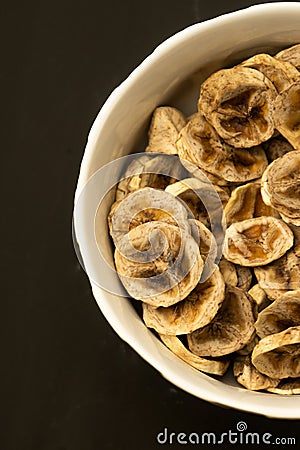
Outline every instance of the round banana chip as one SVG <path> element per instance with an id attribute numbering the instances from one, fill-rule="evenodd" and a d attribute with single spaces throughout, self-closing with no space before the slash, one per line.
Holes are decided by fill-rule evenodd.
<path id="1" fill-rule="evenodd" d="M 287 153 L 294 150 L 293 146 L 282 136 L 281 135 L 274 137 L 262 144 L 265 151 L 269 163 L 273 162 L 277 158 L 281 157 Z"/>
<path id="2" fill-rule="evenodd" d="M 183 229 L 190 230 L 188 222 L 188 214 L 184 204 L 172 195 L 160 190 L 147 187 L 138 190 L 129 194 L 122 200 L 114 203 L 111 208 L 108 218 L 110 233 L 116 246 L 119 240 L 133 228 L 144 223 L 152 221 L 158 221 L 176 225 Z"/>
<path id="3" fill-rule="evenodd" d="M 289 152 L 282 157 L 277 159 L 271 163 L 265 171 L 262 178 L 262 187 L 261 191 L 264 202 L 279 211 L 280 215 L 286 222 L 290 222 L 296 225 L 300 225 L 300 150 Z"/>
<path id="4" fill-rule="evenodd" d="M 141 156 L 137 156 L 129 165 L 124 173 L 123 178 L 118 184 L 116 192 L 116 201 L 122 200 L 130 193 L 144 187 L 150 187 L 160 189 L 165 189 L 169 184 L 182 178 L 182 176 L 184 169 L 180 162 L 180 160 L 174 156 L 149 154 L 146 154 Z M 164 172 L 166 172 L 170 175 L 165 175 Z M 168 167 L 167 171 L 164 169 Z"/>
<path id="5" fill-rule="evenodd" d="M 155 308 L 143 302 L 143 318 L 148 328 L 153 328 L 159 333 L 171 335 L 178 335 L 190 333 L 210 323 L 218 311 L 224 299 L 225 293 L 225 283 L 217 266 L 215 270 L 207 281 L 198 284 L 192 292 L 182 301 L 172 306 Z"/>
<path id="6" fill-rule="evenodd" d="M 236 148 L 225 143 L 214 129 L 209 123 L 201 114 L 193 115 L 193 117 L 181 131 L 178 138 L 177 143 L 178 154 L 181 159 L 190 161 L 202 170 L 209 172 L 218 178 L 223 178 L 225 181 L 238 183 L 252 180 L 260 177 L 267 166 L 267 159 L 263 148 L 259 146 L 254 147 L 250 149 Z"/>
<path id="7" fill-rule="evenodd" d="M 275 387 L 280 383 L 280 379 L 271 378 L 259 372 L 254 366 L 251 361 L 251 355 L 245 356 L 240 356 L 235 359 L 233 366 L 233 372 L 235 377 L 239 384 L 250 390 L 261 390 Z"/>
<path id="8" fill-rule="evenodd" d="M 274 85 L 278 92 L 280 92 L 287 88 L 295 81 L 299 78 L 299 73 L 297 69 L 293 65 L 288 62 L 281 61 L 267 54 L 257 54 L 252 57 L 241 63 L 241 66 L 248 67 L 255 69 L 259 71 L 265 75 Z"/>
<path id="9" fill-rule="evenodd" d="M 252 299 L 242 290 L 238 288 L 227 287 L 224 300 L 217 314 L 209 324 L 202 328 L 193 332 L 187 336 L 189 348 L 194 353 L 199 356 L 207 356 L 216 357 L 226 355 L 239 350 L 252 340 L 255 331 L 254 324 L 255 319 L 253 309 L 254 307 Z"/>
<path id="10" fill-rule="evenodd" d="M 145 301 L 153 306 L 170 306 L 184 299 L 196 286 L 201 276 L 204 263 L 201 257 L 198 245 L 192 236 L 185 230 L 173 225 L 163 222 L 155 221 L 142 224 L 132 229 L 118 241 L 118 245 L 115 251 L 115 265 L 120 279 L 126 290 L 133 298 Z"/>
<path id="11" fill-rule="evenodd" d="M 222 257 L 219 263 L 219 268 L 223 276 L 226 286 L 237 287 L 243 290 L 247 291 L 250 287 L 252 280 L 252 273 L 250 268 L 234 264 Z"/>
<path id="12" fill-rule="evenodd" d="M 163 106 L 155 109 L 152 118 L 148 136 L 149 141 L 145 151 L 148 152 L 155 152 L 169 154 L 177 154 L 176 141 L 177 140 L 179 131 L 185 126 L 186 120 L 183 114 L 178 109 L 167 106 Z"/>
<path id="13" fill-rule="evenodd" d="M 298 80 L 292 84 L 277 97 L 274 103 L 274 121 L 276 129 L 281 133 L 296 150 L 300 150 L 300 76 Z"/>
<path id="14" fill-rule="evenodd" d="M 272 217 L 263 216 L 256 218 L 250 219 L 234 223 L 226 230 L 223 252 L 225 258 L 234 263 L 250 267 L 265 265 L 281 257 L 293 244 L 294 235 L 288 226 L 282 220 Z"/>
<path id="15" fill-rule="evenodd" d="M 284 395 L 295 395 L 300 394 L 300 378 L 295 378 L 297 379 L 290 379 L 282 380 L 277 387 L 271 387 L 266 390 L 270 392 L 277 394 Z"/>
<path id="16" fill-rule="evenodd" d="M 279 259 L 263 267 L 258 267 L 254 268 L 254 272 L 260 286 L 266 293 L 270 300 L 275 300 L 279 298 L 287 291 L 300 289 L 300 254 L 296 252 L 296 248 L 290 250 Z"/>
<path id="17" fill-rule="evenodd" d="M 228 368 L 229 364 L 229 360 L 223 359 L 218 360 L 210 359 L 205 359 L 198 356 L 189 351 L 183 344 L 180 339 L 175 336 L 160 334 L 160 337 L 163 343 L 176 355 L 191 366 L 203 372 L 215 375 L 224 375 Z"/>
<path id="18" fill-rule="evenodd" d="M 279 333 L 269 335 L 260 340 L 258 344 L 255 347 L 252 354 L 252 362 L 258 371 L 272 378 L 288 378 L 286 377 L 296 378 L 300 377 L 300 326 L 291 327 Z"/>
<path id="19" fill-rule="evenodd" d="M 260 180 L 255 181 L 236 188 L 232 193 L 230 198 L 224 210 L 227 226 L 230 226 L 232 223 L 263 216 L 268 216 L 279 217 L 279 213 L 270 206 L 268 206 L 263 202 L 261 194 L 261 185 Z"/>
<path id="20" fill-rule="evenodd" d="M 300 44 L 297 44 L 293 46 L 283 50 L 276 54 L 275 57 L 276 58 L 282 61 L 288 62 L 292 64 L 294 66 L 300 71 Z"/>
<path id="21" fill-rule="evenodd" d="M 271 334 L 278 333 L 290 327 L 296 326 L 300 325 L 300 289 L 295 291 L 290 291 L 284 294 L 279 298 L 259 313 L 255 325 L 256 331 L 259 337 L 262 338 Z"/>
<path id="22" fill-rule="evenodd" d="M 273 112 L 273 105 L 277 92 L 270 80 L 260 72 L 254 69 L 246 67 L 237 66 L 230 69 L 223 69 L 212 74 L 201 86 L 198 107 L 199 112 L 203 114 L 207 120 L 215 129 L 219 135 L 229 144 L 235 147 L 242 148 L 247 148 L 256 146 L 270 138 L 273 134 L 274 129 Z"/>

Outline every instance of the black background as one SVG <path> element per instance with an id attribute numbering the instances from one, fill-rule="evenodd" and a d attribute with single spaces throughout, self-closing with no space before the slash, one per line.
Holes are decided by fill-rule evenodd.
<path id="1" fill-rule="evenodd" d="M 235 428 L 238 421 L 246 421 L 249 431 L 269 432 L 276 436 L 294 436 L 300 441 L 299 421 L 274 420 L 214 406 L 180 391 L 165 380 L 114 333 L 100 312 L 92 296 L 87 278 L 77 262 L 71 239 L 71 224 L 73 195 L 89 128 L 99 109 L 113 89 L 164 39 L 193 23 L 254 4 L 248 1 L 154 0 L 111 0 L 61 1 L 30 0 L 26 2 L 1 3 L 1 184 L 2 198 L 1 223 L 2 227 L 1 290 L 1 344 L 0 450 L 90 450 L 153 449 L 161 447 L 156 442 L 156 436 L 165 426 L 171 431 L 224 432 Z"/>

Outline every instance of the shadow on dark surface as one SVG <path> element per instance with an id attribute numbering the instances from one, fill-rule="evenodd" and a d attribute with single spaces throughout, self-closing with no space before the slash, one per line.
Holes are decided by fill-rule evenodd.
<path id="1" fill-rule="evenodd" d="M 2 255 L 2 298 L 4 323 L 1 328 L 3 344 L 0 448 L 4 450 L 47 450 L 152 449 L 161 447 L 155 438 L 165 427 L 174 432 L 220 433 L 236 429 L 237 422 L 245 421 L 250 431 L 278 436 L 299 436 L 299 430 L 289 421 L 269 419 L 214 406 L 193 397 L 172 386 L 117 337 L 99 311 L 91 293 L 88 281 L 76 259 L 71 237 L 71 222 L 75 185 L 89 128 L 99 109 L 111 91 L 164 39 L 192 23 L 256 3 L 243 1 L 205 3 L 191 0 L 154 0 L 148 5 L 136 0 L 103 2 L 89 0 L 85 2 L 63 0 L 51 2 L 30 1 L 25 3 L 2 5 L 1 25 L 2 59 L 2 79 L 3 95 L 1 115 L 2 129 L 2 199 L 4 203 Z"/>

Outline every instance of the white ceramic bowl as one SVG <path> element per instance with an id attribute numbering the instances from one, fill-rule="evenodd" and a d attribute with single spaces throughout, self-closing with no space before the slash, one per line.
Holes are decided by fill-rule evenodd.
<path id="1" fill-rule="evenodd" d="M 143 62 L 130 75 L 110 96 L 96 118 L 89 135 L 83 159 L 75 198 L 78 199 L 87 181 L 101 167 L 112 160 L 136 150 L 135 145 L 146 132 L 151 114 L 157 105 L 168 104 L 181 108 L 187 115 L 195 111 L 200 81 L 215 69 L 230 65 L 257 52 L 273 52 L 293 44 L 300 42 L 300 2 L 285 2 L 258 5 L 191 26 L 166 40 Z M 213 403 L 225 406 L 278 418 L 300 418 L 300 405 L 299 396 L 284 397 L 266 393 L 248 391 L 239 386 L 230 375 L 219 381 L 190 367 L 170 352 L 145 326 L 128 299 L 113 295 L 98 287 L 92 280 L 90 270 L 97 270 L 91 259 L 89 243 L 84 237 L 86 216 L 90 200 L 87 194 L 80 211 L 75 218 L 75 230 L 81 254 L 91 281 L 94 296 L 102 312 L 119 336 L 123 339 L 168 380 L 189 393 Z M 113 260 L 107 230 L 104 211 L 101 224 L 102 228 L 102 249 L 108 259 Z"/>

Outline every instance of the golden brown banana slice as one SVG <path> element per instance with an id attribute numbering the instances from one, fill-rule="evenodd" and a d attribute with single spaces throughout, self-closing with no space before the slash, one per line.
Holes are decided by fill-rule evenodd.
<path id="1" fill-rule="evenodd" d="M 145 151 L 148 152 L 155 152 L 169 154 L 177 154 L 176 140 L 177 140 L 179 131 L 185 126 L 186 120 L 183 114 L 177 108 L 166 106 L 162 106 L 156 108 L 153 114 L 148 134 L 148 145 Z"/>
<path id="2" fill-rule="evenodd" d="M 237 287 L 246 291 L 249 289 L 252 281 L 252 273 L 250 268 L 241 266 L 228 261 L 222 257 L 219 263 L 219 268 L 223 276 L 226 286 Z"/>
<path id="3" fill-rule="evenodd" d="M 292 247 L 294 236 L 288 225 L 281 220 L 274 217 L 261 216 L 257 218 L 244 220 L 244 221 L 233 223 L 226 231 L 223 252 L 224 257 L 228 260 L 234 263 L 250 267 L 265 265 L 281 257 L 288 249 Z"/>
<path id="4" fill-rule="evenodd" d="M 262 179 L 262 186 L 261 191 L 264 202 L 277 210 L 285 221 L 300 226 L 300 150 L 298 151 L 293 151 L 286 154 L 282 157 L 277 159 L 272 163 L 268 167 L 264 173 Z"/>
<path id="5" fill-rule="evenodd" d="M 300 289 L 300 254 L 293 248 L 279 259 L 263 267 L 255 267 L 254 272 L 260 286 L 266 293 L 269 299 L 274 300 L 279 298 L 287 291 Z"/>
<path id="6" fill-rule="evenodd" d="M 131 193 L 122 200 L 114 203 L 111 208 L 108 218 L 110 233 L 116 245 L 118 240 L 121 238 L 133 228 L 144 223 L 152 221 L 158 221 L 172 224 L 184 229 L 189 230 L 188 219 L 188 214 L 184 204 L 172 195 L 160 190 L 146 187 Z"/>
<path id="7" fill-rule="evenodd" d="M 272 378 L 288 378 L 286 377 L 296 378 L 300 377 L 300 326 L 288 328 L 282 332 L 269 335 L 260 340 L 258 344 L 255 347 L 252 354 L 252 362 L 258 371 Z"/>
<path id="8" fill-rule="evenodd" d="M 210 278 L 203 283 L 199 283 L 191 293 L 182 301 L 172 306 L 155 308 L 145 303 L 143 305 L 143 318 L 148 328 L 153 328 L 159 333 L 171 335 L 178 335 L 187 334 L 210 323 L 217 313 L 224 299 L 225 293 L 225 283 L 217 266 Z"/>
<path id="9" fill-rule="evenodd" d="M 194 354 L 187 349 L 180 340 L 180 339 L 175 336 L 160 334 L 160 337 L 163 343 L 176 355 L 181 359 L 191 366 L 203 372 L 215 375 L 224 375 L 229 365 L 229 360 L 223 359 L 218 360 L 202 358 Z"/>
<path id="10" fill-rule="evenodd" d="M 299 73 L 297 69 L 293 65 L 288 62 L 281 61 L 273 57 L 268 54 L 257 54 L 252 57 L 241 63 L 241 66 L 248 67 L 255 69 L 259 71 L 267 77 L 274 85 L 278 92 L 280 92 L 289 87 L 299 77 Z"/>
<path id="11" fill-rule="evenodd" d="M 292 64 L 294 66 L 300 71 L 300 44 L 297 44 L 293 46 L 283 50 L 276 54 L 275 57 L 276 58 L 282 61 L 288 62 Z"/>
<path id="12" fill-rule="evenodd" d="M 300 289 L 295 291 L 288 291 L 279 298 L 259 313 L 255 325 L 256 331 L 259 337 L 262 338 L 271 334 L 278 333 L 290 327 L 296 326 L 300 325 Z"/>
<path id="13" fill-rule="evenodd" d="M 251 361 L 251 355 L 245 356 L 240 356 L 235 359 L 233 366 L 233 373 L 235 377 L 239 384 L 250 390 L 261 390 L 275 387 L 280 383 L 280 379 L 271 378 L 259 372 L 254 366 Z"/>
<path id="14" fill-rule="evenodd" d="M 273 162 L 276 159 L 283 156 L 287 153 L 294 150 L 293 146 L 282 136 L 280 134 L 279 136 L 273 137 L 269 140 L 264 143 L 263 146 L 264 149 L 269 163 Z"/>
<path id="15" fill-rule="evenodd" d="M 128 194 L 144 187 L 150 187 L 160 189 L 164 189 L 171 183 L 181 178 L 184 171 L 184 169 L 179 160 L 175 156 L 146 154 L 141 156 L 136 156 L 129 165 L 124 173 L 123 178 L 118 184 L 116 192 L 116 201 L 123 200 Z M 164 169 L 168 166 L 168 170 Z M 165 175 L 166 172 L 170 175 Z"/>
<path id="16" fill-rule="evenodd" d="M 274 103 L 274 121 L 276 129 L 281 133 L 296 150 L 300 150 L 300 77 L 299 79 L 278 95 Z"/>
<path id="17" fill-rule="evenodd" d="M 254 324 L 255 319 L 253 308 L 253 300 L 242 290 L 238 288 L 228 287 L 225 294 L 225 298 L 217 314 L 209 324 L 202 328 L 195 331 L 187 336 L 189 348 L 194 353 L 199 356 L 207 356 L 216 357 L 226 355 L 239 350 L 252 340 L 255 331 Z"/>
<path id="18" fill-rule="evenodd" d="M 210 173 L 218 178 L 222 178 L 228 182 L 240 183 L 260 177 L 267 166 L 267 159 L 264 151 L 261 146 L 254 147 L 250 149 L 236 148 L 225 143 L 207 120 L 201 114 L 193 115 L 193 117 L 181 131 L 177 142 L 178 154 L 181 159 L 190 161 L 202 170 Z"/>
<path id="19" fill-rule="evenodd" d="M 261 194 L 261 184 L 260 180 L 257 180 L 234 189 L 228 202 L 226 205 L 224 210 L 227 226 L 229 226 L 233 223 L 253 218 L 264 216 L 268 216 L 279 217 L 279 213 L 270 206 L 267 206 L 263 201 Z"/>
<path id="20" fill-rule="evenodd" d="M 254 69 L 246 67 L 237 66 L 230 69 L 223 69 L 212 74 L 201 86 L 198 107 L 199 112 L 203 114 L 207 120 L 214 128 L 219 135 L 229 144 L 238 148 L 250 148 L 258 145 L 270 138 L 273 134 L 274 129 L 273 112 L 273 105 L 277 92 L 270 80 L 260 72 Z"/>
<path id="21" fill-rule="evenodd" d="M 223 189 L 218 186 L 214 186 L 199 179 L 195 178 L 187 178 L 167 186 L 166 191 L 167 192 L 182 200 L 188 207 L 193 218 L 201 221 L 206 227 L 210 227 L 210 215 L 213 214 L 220 213 L 220 208 L 225 205 L 229 198 L 228 194 Z M 221 202 L 215 202 L 214 199 L 217 193 Z M 219 210 L 214 212 L 214 205 Z M 205 205 L 209 206 L 209 212 L 208 212 Z"/>
<path id="22" fill-rule="evenodd" d="M 170 306 L 184 299 L 197 285 L 202 273 L 203 264 L 198 245 L 192 236 L 185 229 L 163 222 L 155 221 L 142 224 L 134 228 L 121 238 L 115 251 L 115 264 L 120 279 L 128 293 L 134 298 L 144 301 L 153 306 Z"/>
<path id="23" fill-rule="evenodd" d="M 300 393 L 300 378 L 297 378 L 293 379 L 287 379 L 283 380 L 279 383 L 277 387 L 271 387 L 267 389 L 267 391 L 281 395 L 299 395 Z"/>

